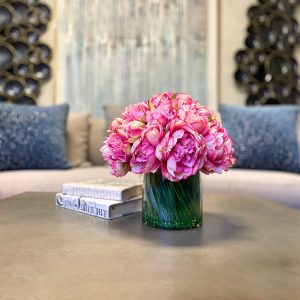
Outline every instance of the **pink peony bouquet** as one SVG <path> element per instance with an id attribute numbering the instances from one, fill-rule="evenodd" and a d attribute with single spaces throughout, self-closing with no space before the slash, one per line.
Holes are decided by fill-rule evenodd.
<path id="1" fill-rule="evenodd" d="M 163 177 L 171 181 L 176 182 L 185 179 L 199 171 L 206 174 L 221 173 L 228 170 L 235 163 L 233 144 L 226 131 L 217 119 L 215 115 L 197 101 L 194 101 L 188 94 L 167 92 L 155 95 L 149 100 L 127 107 L 120 118 L 114 119 L 108 130 L 108 134 L 101 149 L 102 155 L 107 162 L 113 175 L 118 176 L 124 176 L 130 171 L 137 174 L 156 172 L 160 171 Z"/>

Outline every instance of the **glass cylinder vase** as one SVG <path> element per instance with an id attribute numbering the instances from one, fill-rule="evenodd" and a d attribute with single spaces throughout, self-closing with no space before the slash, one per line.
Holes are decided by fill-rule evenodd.
<path id="1" fill-rule="evenodd" d="M 143 195 L 142 218 L 144 224 L 153 227 L 168 229 L 187 229 L 197 227 L 202 224 L 202 201 L 200 183 L 200 172 L 184 180 L 177 182 L 173 182 L 163 178 L 160 172 L 156 173 L 149 173 L 144 175 L 143 184 Z"/>

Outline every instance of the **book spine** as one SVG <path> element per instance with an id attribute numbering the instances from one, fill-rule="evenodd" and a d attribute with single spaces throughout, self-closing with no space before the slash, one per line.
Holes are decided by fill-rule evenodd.
<path id="1" fill-rule="evenodd" d="M 98 203 L 81 199 L 80 196 L 71 196 L 60 193 L 59 192 L 56 196 L 56 205 L 60 207 L 66 208 L 71 210 L 87 214 L 101 218 L 106 219 L 110 219 L 110 214 L 109 207 L 103 206 L 105 205 L 99 205 Z"/>
<path id="2" fill-rule="evenodd" d="M 77 196 L 81 196 L 95 198 L 120 201 L 124 200 L 122 196 L 122 191 L 115 190 L 111 190 L 95 188 L 90 187 L 86 186 L 70 186 L 66 185 L 64 186 L 63 187 L 63 193 L 65 194 Z"/>

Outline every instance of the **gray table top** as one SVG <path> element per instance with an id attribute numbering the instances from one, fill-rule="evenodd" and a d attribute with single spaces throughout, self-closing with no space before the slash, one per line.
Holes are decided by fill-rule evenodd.
<path id="1" fill-rule="evenodd" d="M 53 193 L 28 193 L 0 201 L 0 299 L 41 299 L 45 300 L 92 299 L 137 299 L 141 300 L 154 299 L 196 299 L 240 299 L 244 300 L 267 299 L 300 299 L 300 212 L 274 203 L 249 197 L 224 195 L 204 197 L 204 222 L 203 227 L 187 231 L 173 231 L 153 229 L 141 224 L 141 215 L 137 214 L 112 221 L 108 221 L 56 207 Z"/>

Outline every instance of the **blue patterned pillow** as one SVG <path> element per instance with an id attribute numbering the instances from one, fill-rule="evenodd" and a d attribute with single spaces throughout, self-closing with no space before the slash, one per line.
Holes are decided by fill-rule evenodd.
<path id="1" fill-rule="evenodd" d="M 62 169 L 69 168 L 69 164 L 67 159 L 66 144 L 66 124 L 68 112 L 68 105 L 60 105 L 49 107 L 40 107 L 24 105 L 20 105 L 0 104 L 0 170 L 35 169 Z"/>
<path id="2" fill-rule="evenodd" d="M 227 105 L 222 105 L 220 110 L 223 125 L 227 130 L 234 142 L 235 154 L 237 161 L 235 167 L 241 168 L 260 169 L 277 170 L 300 173 L 299 155 L 296 128 L 297 124 L 297 119 L 299 110 L 297 106 L 287 105 L 278 106 L 248 107 L 242 107 Z"/>

